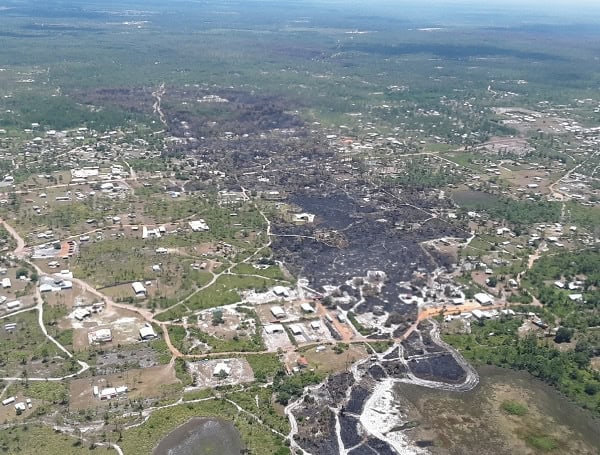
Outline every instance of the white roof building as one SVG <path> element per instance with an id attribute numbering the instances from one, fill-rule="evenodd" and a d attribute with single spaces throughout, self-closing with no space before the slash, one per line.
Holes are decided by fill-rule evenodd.
<path id="1" fill-rule="evenodd" d="M 478 319 L 483 319 L 485 316 L 484 312 L 476 309 L 471 312 L 474 317 Z"/>
<path id="2" fill-rule="evenodd" d="M 265 326 L 264 325 L 264 329 L 267 334 L 282 333 L 284 332 L 284 328 L 283 325 L 279 324 L 270 324 Z"/>
<path id="3" fill-rule="evenodd" d="M 6 306 L 9 310 L 17 308 L 21 306 L 21 302 L 19 300 L 15 300 L 15 301 L 8 302 L 7 301 Z"/>
<path id="4" fill-rule="evenodd" d="M 132 287 L 136 296 L 141 297 L 142 297 L 146 296 L 147 292 L 147 291 L 144 285 L 140 282 L 134 282 L 133 284 L 132 282 Z"/>
<path id="5" fill-rule="evenodd" d="M 201 220 L 189 221 L 189 223 L 188 223 L 193 232 L 197 232 L 208 231 L 209 227 L 203 219 L 199 219 Z"/>
<path id="6" fill-rule="evenodd" d="M 157 337 L 156 333 L 151 325 L 147 324 L 139 330 L 140 338 L 143 340 L 153 339 Z"/>
<path id="7" fill-rule="evenodd" d="M 491 305 L 494 301 L 493 297 L 488 294 L 484 293 L 478 293 L 474 295 L 474 298 L 479 304 L 484 305 Z"/>
<path id="8" fill-rule="evenodd" d="M 289 326 L 289 328 L 293 335 L 298 336 L 298 335 L 302 335 L 303 332 L 300 326 L 295 324 L 293 324 Z"/>
<path id="9" fill-rule="evenodd" d="M 298 214 L 294 214 L 294 221 L 296 222 L 300 222 L 313 223 L 315 218 L 315 215 L 310 213 L 300 213 Z"/>
<path id="10" fill-rule="evenodd" d="M 81 308 L 79 308 L 75 310 L 73 314 L 74 318 L 78 320 L 79 321 L 83 321 L 84 318 L 89 317 L 91 316 L 91 312 L 87 309 Z"/>
<path id="11" fill-rule="evenodd" d="M 6 277 L 8 278 L 3 278 L 1 282 L 3 288 L 11 288 L 12 284 L 10 278 Z"/>
<path id="12" fill-rule="evenodd" d="M 287 317 L 286 316 L 286 314 L 284 310 L 279 306 L 274 306 L 270 308 L 270 310 L 273 315 L 274 316 L 279 319 Z"/>
<path id="13" fill-rule="evenodd" d="M 23 402 L 19 402 L 14 405 L 16 411 L 22 412 L 26 410 L 27 408 L 26 404 Z"/>
<path id="14" fill-rule="evenodd" d="M 218 376 L 222 374 L 230 375 L 231 371 L 231 367 L 225 363 L 223 362 L 218 362 L 213 371 L 213 376 Z"/>
<path id="15" fill-rule="evenodd" d="M 43 293 L 48 292 L 52 292 L 54 289 L 55 288 L 51 285 L 46 283 L 40 285 L 40 292 Z"/>
<path id="16" fill-rule="evenodd" d="M 301 304 L 301 308 L 303 312 L 308 313 L 314 313 L 315 311 L 315 310 L 310 304 L 305 302 Z"/>
<path id="17" fill-rule="evenodd" d="M 116 396 L 117 395 L 116 388 L 112 387 L 108 387 L 101 390 L 99 394 L 99 398 L 102 400 L 110 399 Z"/>
<path id="18" fill-rule="evenodd" d="M 103 329 L 99 329 L 94 332 L 88 333 L 88 340 L 90 344 L 105 342 L 109 342 L 112 341 L 112 334 L 110 329 L 105 328 Z"/>
<path id="19" fill-rule="evenodd" d="M 274 286 L 272 290 L 275 295 L 283 297 L 289 297 L 290 295 L 289 289 L 283 286 Z"/>

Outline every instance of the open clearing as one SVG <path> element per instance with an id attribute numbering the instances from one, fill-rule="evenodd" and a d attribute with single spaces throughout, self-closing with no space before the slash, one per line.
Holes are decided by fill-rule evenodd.
<path id="1" fill-rule="evenodd" d="M 251 382 L 254 381 L 254 376 L 253 371 L 246 359 L 231 358 L 233 359 L 205 360 L 197 362 L 188 362 L 188 368 L 194 379 L 194 386 L 188 389 L 194 389 L 209 388 L 226 385 L 232 385 Z M 220 377 L 214 374 L 217 366 L 224 363 L 230 370 L 229 374 L 224 377 Z"/>
<path id="2" fill-rule="evenodd" d="M 172 384 L 179 382 L 171 365 L 163 365 L 148 368 L 127 370 L 126 372 L 111 375 L 73 380 L 70 385 L 70 400 L 69 407 L 73 411 L 103 406 L 107 406 L 112 400 L 101 400 L 93 396 L 93 387 L 97 385 L 99 389 L 110 387 L 128 386 L 128 392 L 119 399 L 123 400 L 156 397 L 160 396 L 162 386 Z"/>
<path id="3" fill-rule="evenodd" d="M 102 328 L 110 328 L 113 338 L 111 342 L 105 343 L 105 346 L 116 346 L 120 344 L 131 344 L 139 342 L 139 330 L 144 326 L 145 322 L 141 317 L 132 311 L 119 308 L 114 308 L 109 306 L 101 312 L 94 313 L 89 317 L 80 322 L 74 317 L 72 313 L 63 319 L 61 325 L 66 328 L 74 328 L 73 344 L 74 349 L 79 351 L 89 349 L 90 346 L 88 338 L 88 334 Z"/>
<path id="4" fill-rule="evenodd" d="M 339 354 L 333 351 L 333 346 L 325 346 L 324 350 L 317 352 L 315 346 L 309 349 L 302 353 L 308 362 L 310 367 L 319 372 L 330 373 L 343 371 L 349 368 L 354 362 L 367 357 L 367 351 L 362 345 L 352 344 L 345 351 Z M 291 353 L 291 357 L 285 359 L 290 366 L 295 366 L 298 355 L 297 353 Z"/>

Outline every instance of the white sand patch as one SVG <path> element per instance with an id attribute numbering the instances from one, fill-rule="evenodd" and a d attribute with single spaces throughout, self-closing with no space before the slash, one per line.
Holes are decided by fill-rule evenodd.
<path id="1" fill-rule="evenodd" d="M 391 431 L 393 428 L 406 423 L 406 417 L 402 415 L 395 404 L 395 398 L 393 392 L 393 387 L 396 380 L 388 379 L 377 384 L 372 394 L 365 404 L 364 409 L 360 417 L 360 422 L 367 432 L 392 446 L 400 455 L 421 455 L 430 454 L 427 450 L 413 446 L 405 435 L 400 431 Z"/>

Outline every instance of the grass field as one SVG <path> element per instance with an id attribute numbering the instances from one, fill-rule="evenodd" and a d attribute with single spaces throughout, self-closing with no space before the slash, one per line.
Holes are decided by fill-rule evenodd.
<path id="1" fill-rule="evenodd" d="M 44 336 L 38 324 L 36 311 L 31 311 L 3 320 L 4 323 L 17 323 L 15 331 L 0 330 L 0 372 L 2 376 L 30 377 L 39 376 L 61 376 L 65 374 L 69 367 L 64 353 Z"/>
<path id="2" fill-rule="evenodd" d="M 0 449 L 5 453 L 9 453 L 13 454 L 18 453 L 29 454 L 40 453 L 70 455 L 81 455 L 90 453 L 90 442 L 81 442 L 78 438 L 58 433 L 47 427 L 43 427 L 32 424 L 27 424 L 10 428 L 0 432 Z"/>
<path id="3" fill-rule="evenodd" d="M 237 411 L 233 405 L 220 399 L 214 399 L 194 404 L 184 404 L 155 412 L 145 424 L 139 427 L 123 432 L 123 438 L 119 443 L 126 454 L 141 453 L 151 453 L 152 449 L 162 437 L 166 436 L 170 431 L 193 417 L 199 416 L 206 417 L 217 417 L 232 421 L 241 434 L 243 440 L 252 453 L 268 454 L 279 454 L 284 455 L 289 453 L 281 438 L 275 435 L 271 431 L 259 424 L 252 418 Z"/>

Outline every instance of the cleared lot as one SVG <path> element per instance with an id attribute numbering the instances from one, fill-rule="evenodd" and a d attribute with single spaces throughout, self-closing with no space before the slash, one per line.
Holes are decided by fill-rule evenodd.
<path id="1" fill-rule="evenodd" d="M 187 365 L 189 370 L 193 377 L 194 382 L 194 386 L 187 389 L 193 389 L 210 388 L 225 385 L 232 385 L 254 381 L 254 376 L 253 371 L 246 359 L 231 358 L 233 359 L 204 360 L 197 362 L 189 362 Z M 220 375 L 216 374 L 224 364 L 229 373 L 225 375 L 224 373 Z"/>
<path id="2" fill-rule="evenodd" d="M 69 406 L 70 410 L 74 411 L 102 406 L 108 407 L 109 403 L 120 400 L 124 400 L 140 398 L 159 397 L 161 393 L 162 386 L 177 383 L 179 380 L 175 377 L 175 372 L 172 366 L 169 364 L 149 368 L 128 370 L 118 374 L 73 380 L 70 384 L 70 399 Z M 96 386 L 100 389 L 111 387 L 127 386 L 129 391 L 118 399 L 108 400 L 101 400 L 93 395 L 93 387 Z"/>

